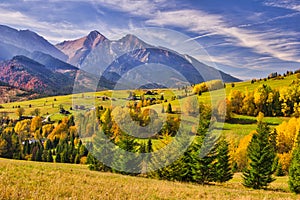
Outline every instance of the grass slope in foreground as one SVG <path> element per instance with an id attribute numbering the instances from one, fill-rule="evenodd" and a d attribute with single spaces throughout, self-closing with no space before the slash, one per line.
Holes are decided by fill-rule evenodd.
<path id="1" fill-rule="evenodd" d="M 236 174 L 232 180 L 223 185 L 208 185 L 204 186 L 185 183 L 163 181 L 143 178 L 126 176 L 115 174 L 89 171 L 85 165 L 57 164 L 0 159 L 0 199 L 237 199 L 241 200 L 246 199 L 299 199 L 300 197 L 288 192 L 287 177 L 283 177 L 279 178 L 269 186 L 269 190 L 251 190 L 244 188 L 241 184 L 241 174 Z"/>

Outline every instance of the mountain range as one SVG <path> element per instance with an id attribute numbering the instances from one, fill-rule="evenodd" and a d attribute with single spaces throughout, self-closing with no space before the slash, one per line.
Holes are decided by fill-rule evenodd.
<path id="1" fill-rule="evenodd" d="M 182 55 L 170 49 L 154 46 L 143 41 L 134 35 L 129 34 L 118 40 L 111 40 L 107 38 L 98 31 L 91 31 L 88 35 L 78 39 L 69 41 L 64 41 L 58 44 L 54 45 L 38 34 L 28 30 L 17 30 L 7 26 L 0 25 L 0 81 L 15 88 L 44 96 L 50 95 L 67 94 L 74 92 L 83 92 L 104 89 L 126 89 L 140 87 L 177 87 L 189 84 L 197 83 L 209 80 L 222 78 L 224 82 L 235 82 L 240 80 L 232 76 L 200 62 L 194 58 L 188 55 Z"/>

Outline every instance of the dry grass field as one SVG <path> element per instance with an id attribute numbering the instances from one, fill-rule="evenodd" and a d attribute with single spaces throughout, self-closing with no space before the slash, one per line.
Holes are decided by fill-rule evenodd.
<path id="1" fill-rule="evenodd" d="M 288 192 L 287 177 L 278 178 L 275 182 L 272 183 L 268 190 L 252 190 L 243 187 L 241 183 L 241 174 L 236 174 L 232 180 L 225 184 L 221 185 L 198 185 L 186 183 L 172 182 L 150 179 L 139 177 L 133 177 L 109 173 L 105 173 L 89 171 L 85 165 L 78 165 L 51 163 L 45 163 L 0 159 L 0 199 L 95 199 L 181 199 L 216 199 L 220 200 L 233 199 L 243 200 L 280 199 L 300 199 L 300 196 Z"/>

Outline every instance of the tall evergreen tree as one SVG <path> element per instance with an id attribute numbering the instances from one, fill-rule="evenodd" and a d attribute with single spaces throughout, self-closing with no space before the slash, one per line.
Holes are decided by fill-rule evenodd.
<path id="1" fill-rule="evenodd" d="M 289 169 L 289 187 L 291 191 L 297 194 L 300 194 L 300 133 L 298 133 L 298 138 L 296 142 L 296 146 L 293 152 L 293 155 L 291 165 Z"/>
<path id="2" fill-rule="evenodd" d="M 197 159 L 197 173 L 195 177 L 196 182 L 201 184 L 205 184 L 215 180 L 214 179 L 214 178 L 216 174 L 215 170 L 216 166 L 217 151 L 216 147 L 218 146 L 216 144 L 217 140 L 217 136 L 213 135 L 212 133 L 208 132 L 209 135 L 206 136 L 204 140 L 202 137 L 201 146 L 199 146 L 199 147 Z"/>
<path id="3" fill-rule="evenodd" d="M 61 157 L 60 153 L 56 153 L 55 161 L 56 163 L 60 163 L 61 161 Z"/>
<path id="4" fill-rule="evenodd" d="M 53 158 L 52 151 L 50 150 L 48 150 L 47 161 L 48 162 L 53 162 Z"/>
<path id="5" fill-rule="evenodd" d="M 166 113 L 173 113 L 172 109 L 172 105 L 169 103 L 167 107 Z"/>
<path id="6" fill-rule="evenodd" d="M 152 143 L 151 139 L 148 139 L 147 145 L 146 148 L 147 153 L 149 153 L 153 151 Z"/>
<path id="7" fill-rule="evenodd" d="M 255 189 L 260 189 L 266 187 L 270 183 L 276 180 L 272 177 L 273 171 L 273 165 L 275 157 L 275 152 L 271 141 L 270 140 L 270 130 L 267 124 L 262 122 L 262 120 L 258 120 L 257 133 L 253 135 L 253 136 L 247 150 L 247 155 L 250 162 L 250 166 L 244 171 L 243 176 L 244 182 L 244 186 L 249 187 Z"/>
<path id="8" fill-rule="evenodd" d="M 232 170 L 230 163 L 229 149 L 227 141 L 223 138 L 222 137 L 218 145 L 217 150 L 216 166 L 215 171 L 216 172 L 214 177 L 216 182 L 218 182 L 222 183 L 232 179 L 233 175 Z"/>
<path id="9" fill-rule="evenodd" d="M 76 154 L 74 162 L 75 164 L 79 164 L 80 162 L 80 155 L 78 154 Z"/>
<path id="10" fill-rule="evenodd" d="M 38 148 L 38 149 L 36 153 L 35 160 L 36 161 L 42 161 L 42 159 L 43 149 L 39 147 Z"/>
<path id="11" fill-rule="evenodd" d="M 48 152 L 48 150 L 43 150 L 42 155 L 42 160 L 43 162 L 47 162 Z"/>

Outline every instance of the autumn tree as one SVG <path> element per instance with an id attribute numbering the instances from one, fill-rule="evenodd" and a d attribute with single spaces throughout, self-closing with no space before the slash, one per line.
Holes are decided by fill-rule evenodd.
<path id="1" fill-rule="evenodd" d="M 243 101 L 245 97 L 243 93 L 243 92 L 236 90 L 231 90 L 230 94 L 229 95 L 229 100 L 232 111 L 239 114 L 243 111 L 242 110 Z"/>
<path id="2" fill-rule="evenodd" d="M 16 114 L 19 118 L 20 120 L 21 118 L 25 112 L 25 109 L 21 107 L 16 110 Z"/>
<path id="3" fill-rule="evenodd" d="M 39 116 L 41 113 L 40 109 L 38 108 L 36 108 L 30 113 L 35 116 Z"/>
<path id="4" fill-rule="evenodd" d="M 30 131 L 34 133 L 36 131 L 41 128 L 42 128 L 42 121 L 41 117 L 37 116 L 35 117 L 31 120 Z"/>

